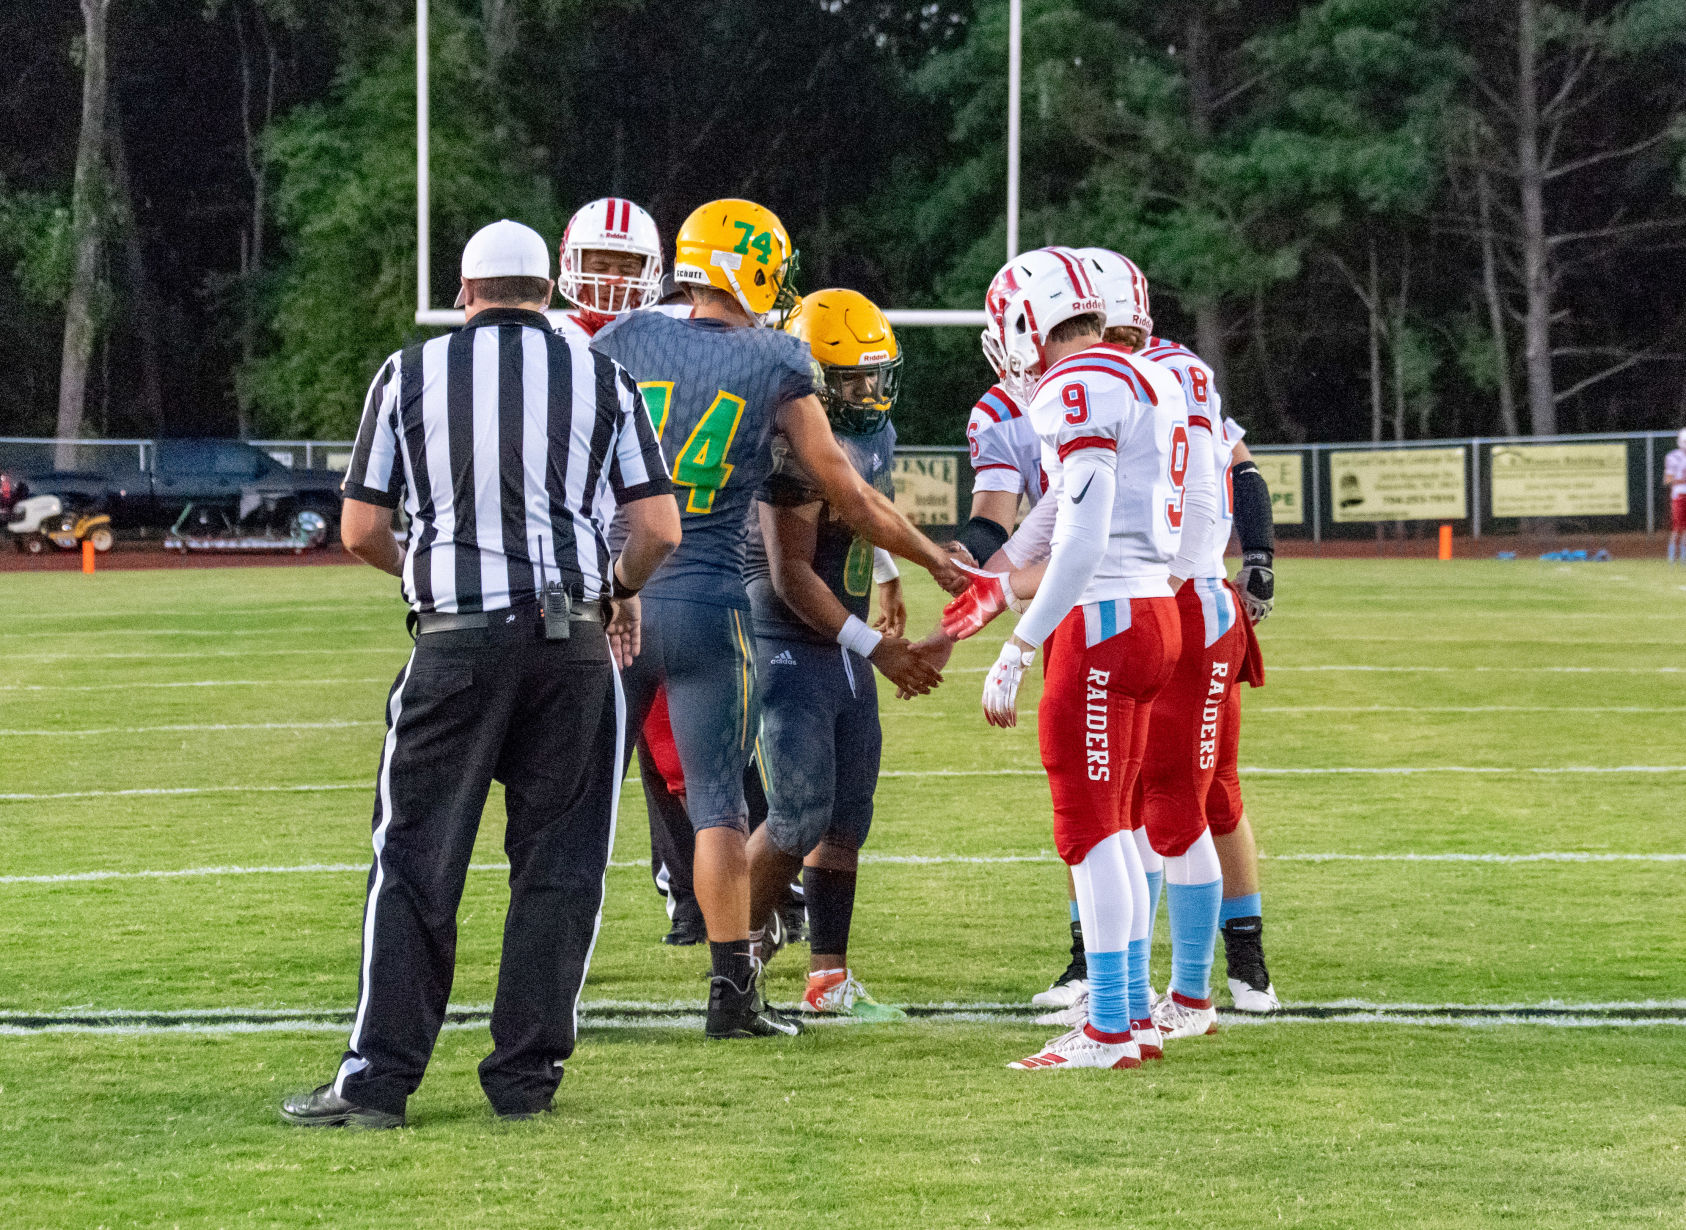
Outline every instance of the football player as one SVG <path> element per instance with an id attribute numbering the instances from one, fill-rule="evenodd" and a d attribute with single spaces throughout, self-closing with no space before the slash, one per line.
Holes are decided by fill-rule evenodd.
<path id="1" fill-rule="evenodd" d="M 759 496 L 746 570 L 755 628 L 761 717 L 757 755 L 768 786 L 768 820 L 750 836 L 752 922 L 764 927 L 798 868 L 803 875 L 809 928 L 810 974 L 802 1005 L 804 1011 L 874 1021 L 901 1019 L 906 1013 L 875 1001 L 855 978 L 847 957 L 861 846 L 870 830 L 882 746 L 874 666 L 905 692 L 921 694 L 936 686 L 942 676 L 900 634 L 906 621 L 894 559 L 857 535 L 836 513 L 787 447 L 775 441 L 773 469 Z M 895 431 L 891 419 L 902 359 L 890 323 L 876 305 L 856 291 L 831 289 L 807 294 L 785 326 L 809 346 L 825 377 L 818 393 L 840 447 L 863 480 L 892 498 Z M 867 624 L 875 582 L 885 611 L 877 631 Z"/>
<path id="2" fill-rule="evenodd" d="M 675 484 L 684 489 L 682 544 L 650 581 L 642 604 L 641 648 L 624 675 L 629 722 L 641 727 L 658 686 L 665 685 L 695 841 L 693 880 L 710 944 L 712 970 L 705 1032 L 712 1038 L 797 1034 L 801 1025 L 766 1005 L 751 948 L 746 806 L 742 780 L 756 729 L 753 634 L 744 617 L 750 608 L 742 573 L 750 502 L 771 471 L 775 432 L 837 513 L 867 540 L 926 567 L 952 593 L 964 588 L 964 579 L 945 551 L 919 533 L 883 494 L 864 482 L 837 443 L 817 395 L 813 361 L 800 339 L 768 326 L 796 301 L 791 283 L 796 257 L 782 222 L 764 206 L 744 200 L 718 200 L 695 209 L 677 233 L 674 275 L 693 300 L 688 319 L 655 312 L 626 312 L 597 333 L 593 347 L 620 362 L 640 385 L 664 445 Z"/>
<path id="3" fill-rule="evenodd" d="M 661 293 L 663 274 L 660 237 L 655 222 L 645 210 L 628 200 L 612 197 L 595 200 L 580 208 L 570 219 L 560 243 L 557 291 L 573 307 L 565 313 L 557 331 L 591 337 L 623 313 L 655 304 Z"/>
<path id="4" fill-rule="evenodd" d="M 1184 389 L 1192 415 L 1209 421 L 1219 502 L 1218 529 L 1204 558 L 1190 560 L 1195 567 L 1179 596 L 1186 650 L 1172 681 L 1156 705 L 1144 781 L 1148 870 L 1163 856 L 1173 945 L 1171 987 L 1156 1009 L 1155 1018 L 1168 1038 L 1195 1036 L 1215 1029 L 1215 1007 L 1199 990 L 1209 979 L 1216 929 L 1224 936 L 1229 991 L 1237 1011 L 1269 1014 L 1280 1007 L 1265 964 L 1256 844 L 1242 805 L 1238 773 L 1240 682 L 1262 687 L 1265 673 L 1253 627 L 1269 615 L 1274 603 L 1274 535 L 1268 486 L 1242 441 L 1244 430 L 1224 412 L 1212 369 L 1188 348 L 1164 338 L 1150 337 L 1137 345 L 1142 358 L 1173 369 Z M 1231 586 L 1223 558 L 1233 527 L 1240 536 L 1244 565 Z M 1221 895 L 1214 903 L 1212 879 L 1221 879 Z"/>
<path id="5" fill-rule="evenodd" d="M 1132 1032 L 1130 940 L 1145 924 L 1147 884 L 1132 830 L 1134 797 L 1153 699 L 1169 678 L 1180 651 L 1180 629 L 1168 568 L 1178 549 L 1188 448 L 1186 407 L 1174 378 L 1134 363 L 1118 349 L 1102 344 L 1107 304 L 1077 253 L 1053 247 L 1010 261 L 1016 286 L 993 325 L 1006 383 L 1024 405 L 1040 440 L 1054 506 L 1047 564 L 1028 607 L 985 680 L 983 709 L 992 725 L 1015 725 L 1017 686 L 1046 641 L 1045 683 L 1039 716 L 1039 743 L 1053 798 L 1055 846 L 1072 872 L 1087 946 L 1088 992 L 1084 1022 L 1011 1067 L 1032 1070 L 1060 1067 L 1139 1068 L 1144 1050 Z M 1152 1023 L 1142 1022 L 1153 1050 Z"/>
<path id="6" fill-rule="evenodd" d="M 1668 547 L 1668 562 L 1673 563 L 1686 563 L 1686 428 L 1677 434 L 1677 447 L 1665 455 L 1662 484 L 1670 496 L 1670 533 Z"/>

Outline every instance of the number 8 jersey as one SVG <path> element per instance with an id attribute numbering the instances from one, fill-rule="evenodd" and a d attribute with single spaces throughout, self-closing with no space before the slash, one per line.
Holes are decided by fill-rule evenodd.
<path id="1" fill-rule="evenodd" d="M 778 406 L 816 391 L 815 364 L 804 341 L 782 331 L 759 327 L 735 327 L 710 319 L 677 318 L 653 311 L 635 311 L 620 317 L 598 333 L 591 347 L 619 362 L 635 379 L 645 399 L 675 483 L 682 521 L 682 543 L 643 590 L 648 596 L 690 600 L 749 610 L 743 574 L 747 526 L 755 493 L 770 474 L 772 438 Z"/>
<path id="2" fill-rule="evenodd" d="M 1116 454 L 1116 487 L 1107 549 L 1078 605 L 1110 600 L 1170 596 L 1169 566 L 1180 546 L 1182 490 L 1188 459 L 1187 409 L 1179 383 L 1168 369 L 1132 357 L 1120 347 L 1101 343 L 1064 358 L 1042 377 L 1027 412 L 1042 443 L 1042 464 L 1050 479 L 1050 491 L 1061 489 L 1061 498 L 1080 503 L 1085 493 L 1070 490 L 1064 474 L 1066 462 L 1085 449 L 1103 449 Z"/>

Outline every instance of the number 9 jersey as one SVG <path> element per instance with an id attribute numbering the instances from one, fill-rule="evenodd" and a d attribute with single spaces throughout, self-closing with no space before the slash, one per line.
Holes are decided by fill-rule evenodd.
<path id="1" fill-rule="evenodd" d="M 668 460 L 680 506 L 683 536 L 680 545 L 642 591 L 649 596 L 690 600 L 749 610 L 743 575 L 747 527 L 755 494 L 772 471 L 771 441 L 780 404 L 815 392 L 818 377 L 807 344 L 789 333 L 764 327 L 734 327 L 710 319 L 677 318 L 653 311 L 637 311 L 621 316 L 597 334 L 591 348 L 618 361 L 637 381 Z"/>
<path id="2" fill-rule="evenodd" d="M 1183 482 L 1187 472 L 1189 442 L 1186 404 L 1175 376 L 1160 365 L 1134 358 L 1121 348 L 1103 342 L 1062 359 L 1041 378 L 1027 413 L 1042 443 L 1043 469 L 1073 504 L 1082 501 L 1085 493 L 1071 490 L 1064 468 L 1073 457 L 1089 448 L 1115 453 L 1116 487 L 1107 550 L 1077 605 L 1120 599 L 1170 596 L 1169 567 L 1181 543 Z"/>

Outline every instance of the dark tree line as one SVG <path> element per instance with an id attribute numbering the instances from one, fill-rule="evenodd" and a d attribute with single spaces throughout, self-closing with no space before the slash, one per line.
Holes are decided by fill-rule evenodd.
<path id="1" fill-rule="evenodd" d="M 1669 427 L 1686 416 L 1686 0 L 1551 5 L 1538 0 L 1025 1 L 1023 243 L 1105 244 L 1132 254 L 1150 274 L 1161 331 L 1194 344 L 1222 373 L 1230 408 L 1263 439 L 1349 439 Z M 0 433 L 346 435 L 374 363 L 417 331 L 414 307 L 414 4 L 396 0 L 14 0 L 0 15 L 0 362 L 8 377 Z M 802 252 L 802 285 L 851 284 L 891 306 L 973 306 L 1004 253 L 1007 0 L 666 0 L 431 0 L 434 298 L 448 302 L 460 242 L 485 220 L 513 215 L 554 236 L 576 206 L 607 192 L 641 201 L 669 236 L 692 206 L 715 195 L 752 195 L 780 212 Z M 954 442 L 987 375 L 972 330 L 905 330 L 904 439 Z"/>

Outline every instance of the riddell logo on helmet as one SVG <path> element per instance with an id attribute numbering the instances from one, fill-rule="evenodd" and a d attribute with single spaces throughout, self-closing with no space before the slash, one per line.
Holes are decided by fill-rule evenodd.
<path id="1" fill-rule="evenodd" d="M 889 350 L 878 350 L 874 351 L 864 352 L 859 356 L 858 363 L 863 365 L 865 364 L 890 361 L 891 356 Z"/>
<path id="2" fill-rule="evenodd" d="M 1090 668 L 1086 682 L 1085 741 L 1088 778 L 1093 781 L 1110 781 L 1110 760 L 1108 738 L 1108 720 L 1105 686 L 1111 676 L 1109 671 Z"/>

